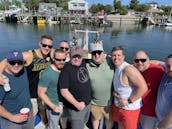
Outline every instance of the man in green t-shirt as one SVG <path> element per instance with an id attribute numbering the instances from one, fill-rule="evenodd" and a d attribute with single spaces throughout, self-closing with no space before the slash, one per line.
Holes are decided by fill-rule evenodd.
<path id="1" fill-rule="evenodd" d="M 101 124 L 99 124 L 101 119 L 104 117 L 105 117 L 106 123 L 106 129 L 111 129 L 113 125 L 113 123 L 111 115 L 111 107 L 112 89 L 112 83 L 114 71 L 114 68 L 111 59 L 105 54 L 103 49 L 103 45 L 101 41 L 94 41 L 96 42 L 92 43 L 90 47 L 91 49 L 92 60 L 87 64 L 87 67 L 89 74 L 91 82 L 92 93 L 91 108 L 92 117 L 93 129 L 98 129 Z"/>
<path id="2" fill-rule="evenodd" d="M 54 63 L 50 65 L 47 69 L 44 70 L 39 81 L 38 88 L 38 95 L 43 101 L 46 105 L 46 110 L 48 122 L 48 125 L 49 129 L 53 129 L 58 128 L 59 124 L 59 120 L 62 112 L 62 106 L 59 100 L 60 96 L 57 91 L 58 91 L 58 81 L 59 75 L 65 63 L 66 59 L 66 55 L 64 51 L 60 49 L 56 49 L 54 53 Z"/>

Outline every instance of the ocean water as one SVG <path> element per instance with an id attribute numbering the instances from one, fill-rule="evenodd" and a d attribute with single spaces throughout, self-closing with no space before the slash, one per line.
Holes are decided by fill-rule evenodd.
<path id="1" fill-rule="evenodd" d="M 135 52 L 139 50 L 145 50 L 152 60 L 153 59 L 164 60 L 166 56 L 172 53 L 172 27 L 146 26 L 144 27 L 140 25 L 133 25 L 119 24 L 115 23 L 112 27 L 97 27 L 93 26 L 75 25 L 43 25 L 19 24 L 12 24 L 0 23 L 0 60 L 6 57 L 7 52 L 14 49 L 25 51 L 31 49 L 38 48 L 38 43 L 40 40 L 41 35 L 49 34 L 53 37 L 54 41 L 54 48 L 58 48 L 59 41 L 63 40 L 72 41 L 73 36 L 79 38 L 79 40 L 83 41 L 83 34 L 78 34 L 74 33 L 74 29 L 85 30 L 99 31 L 100 35 L 99 39 L 103 40 L 104 50 L 109 54 L 110 54 L 112 47 L 120 45 L 124 47 L 127 62 L 132 62 L 132 58 Z M 89 43 L 93 41 L 96 37 L 96 34 L 89 33 L 88 35 L 89 39 Z"/>

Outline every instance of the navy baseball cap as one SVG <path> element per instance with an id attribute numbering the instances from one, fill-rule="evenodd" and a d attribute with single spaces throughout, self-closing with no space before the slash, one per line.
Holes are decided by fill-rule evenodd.
<path id="1" fill-rule="evenodd" d="M 11 51 L 10 51 L 7 56 L 7 61 L 23 61 L 24 63 L 24 61 L 23 57 L 22 52 L 15 50 Z"/>

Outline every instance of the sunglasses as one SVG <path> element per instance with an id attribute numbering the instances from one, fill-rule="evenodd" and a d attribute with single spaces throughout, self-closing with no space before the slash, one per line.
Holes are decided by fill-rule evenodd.
<path id="1" fill-rule="evenodd" d="M 54 57 L 55 61 L 61 62 L 61 61 L 65 62 L 66 60 L 66 58 L 62 59 L 55 58 Z"/>
<path id="2" fill-rule="evenodd" d="M 82 55 L 75 55 L 71 57 L 74 58 L 79 58 L 80 60 L 81 56 Z"/>
<path id="3" fill-rule="evenodd" d="M 9 64 L 13 66 L 16 64 L 21 65 L 25 64 L 24 63 L 23 61 L 9 61 Z"/>
<path id="4" fill-rule="evenodd" d="M 147 59 L 134 59 L 135 64 L 136 63 L 139 63 L 140 60 L 142 63 L 146 62 Z"/>
<path id="5" fill-rule="evenodd" d="M 51 45 L 49 45 L 41 43 L 42 45 L 42 47 L 46 48 L 47 47 L 51 49 L 53 46 Z"/>
<path id="6" fill-rule="evenodd" d="M 60 47 L 60 49 L 67 51 L 70 49 L 65 47 Z"/>
<path id="7" fill-rule="evenodd" d="M 97 54 L 99 55 L 103 52 L 101 51 L 93 51 L 92 54 L 93 55 L 95 56 Z"/>

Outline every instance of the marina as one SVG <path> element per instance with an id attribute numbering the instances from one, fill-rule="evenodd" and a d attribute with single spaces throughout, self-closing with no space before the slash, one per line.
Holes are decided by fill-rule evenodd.
<path id="1" fill-rule="evenodd" d="M 82 9 L 81 7 L 73 7 L 72 2 L 71 5 L 71 10 L 67 13 L 63 12 L 61 8 L 57 8 L 53 3 L 40 3 L 40 7 L 39 7 L 38 11 L 31 12 L 25 11 L 27 9 L 23 8 L 20 8 L 14 5 L 9 6 L 9 10 L 1 11 L 0 16 L 0 20 L 1 22 L 10 23 L 28 23 L 37 25 L 41 24 L 80 24 L 98 26 L 112 26 L 112 24 L 117 22 L 118 23 L 136 24 L 153 25 L 162 25 L 164 26 L 169 21 L 169 17 L 165 16 L 160 16 L 155 13 L 154 15 L 152 12 L 148 13 L 145 12 L 138 14 L 135 12 L 130 14 L 130 12 L 129 11 L 127 15 L 115 15 L 113 14 L 105 15 L 103 11 L 99 14 L 88 14 L 88 8 L 84 13 L 83 11 L 86 7 Z M 73 10 L 80 10 L 80 12 L 74 11 Z"/>
<path id="2" fill-rule="evenodd" d="M 99 19 L 99 17 L 97 16 L 93 16 L 78 14 L 72 14 L 74 15 L 66 14 L 60 14 L 62 13 L 49 15 L 47 14 L 42 14 L 38 13 L 38 12 L 33 14 L 29 13 L 23 13 L 19 12 L 22 10 L 18 9 L 15 9 L 17 10 L 9 10 L 2 13 L 0 13 L 0 21 L 4 23 L 27 23 L 34 24 L 36 25 L 41 23 L 48 24 L 84 24 L 96 26 L 110 26 L 114 23 L 120 23 L 135 24 L 152 25 L 165 26 L 169 25 L 171 18 L 170 18 L 166 16 L 149 16 L 141 15 L 143 16 L 129 15 L 108 15 L 103 18 L 103 20 Z"/>
<path id="3" fill-rule="evenodd" d="M 5 11 L 0 11 L 0 49 L 1 47 L 0 56 L 0 60 L 4 59 L 9 51 L 14 50 L 26 51 L 35 49 L 39 48 L 39 42 L 42 35 L 48 35 L 52 36 L 53 40 L 53 44 L 49 45 L 43 43 L 43 41 L 41 42 L 42 46 L 54 48 L 54 49 L 59 48 L 60 41 L 68 41 L 71 49 L 74 45 L 78 45 L 82 47 L 84 51 L 84 58 L 91 59 L 90 48 L 90 43 L 99 43 L 103 44 L 103 49 L 107 55 L 111 55 L 111 51 L 114 46 L 122 46 L 124 49 L 125 60 L 130 63 L 133 63 L 133 57 L 136 51 L 142 50 L 147 53 L 151 60 L 160 60 L 164 61 L 167 55 L 171 54 L 172 40 L 172 9 L 169 16 L 165 15 L 156 15 L 151 12 L 145 13 L 132 12 L 125 15 L 116 14 L 105 14 L 102 10 L 91 15 L 88 11 L 88 4 L 86 0 L 82 3 L 79 2 L 83 0 L 70 0 L 68 3 L 68 12 L 64 12 L 63 7 L 57 7 L 56 3 L 39 3 L 39 9 L 30 11 L 24 6 L 19 7 L 11 4 L 8 9 L 3 10 Z M 40 121 L 41 121 L 37 114 L 35 125 L 35 129 L 41 129 L 45 128 Z M 69 47 L 66 48 L 61 47 L 69 51 Z M 103 120 L 100 122 L 102 123 L 100 127 L 103 126 Z M 138 129 L 142 129 L 140 124 Z M 142 62 L 143 59 L 137 59 Z M 162 10 L 158 9 L 159 13 Z M 60 59 L 63 60 L 65 63 L 65 59 Z M 76 1 L 80 1 L 76 3 Z"/>

